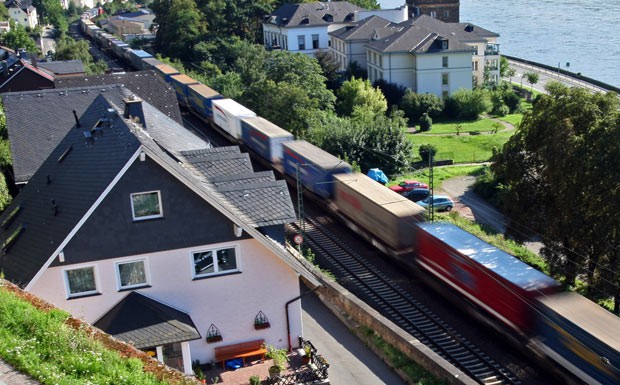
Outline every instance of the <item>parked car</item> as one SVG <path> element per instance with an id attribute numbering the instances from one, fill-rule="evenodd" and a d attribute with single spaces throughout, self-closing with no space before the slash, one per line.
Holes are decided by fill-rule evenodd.
<path id="1" fill-rule="evenodd" d="M 405 180 L 403 181 L 397 185 L 392 186 L 388 187 L 392 190 L 400 194 L 403 194 L 414 189 L 421 188 L 429 189 L 427 184 L 420 182 L 416 180 Z"/>
<path id="2" fill-rule="evenodd" d="M 429 189 L 425 188 L 416 188 L 403 194 L 406 198 L 414 202 L 417 202 L 422 200 L 426 198 L 430 195 L 430 193 Z"/>
<path id="3" fill-rule="evenodd" d="M 454 203 L 450 197 L 443 195 L 434 195 L 432 198 L 432 203 L 434 210 L 439 211 L 450 211 L 454 207 Z M 431 203 L 431 198 L 430 196 L 416 203 L 427 210 Z"/>

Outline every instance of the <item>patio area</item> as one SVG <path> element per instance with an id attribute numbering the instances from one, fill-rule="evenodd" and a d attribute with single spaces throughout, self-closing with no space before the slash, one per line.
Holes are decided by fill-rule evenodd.
<path id="1" fill-rule="evenodd" d="M 247 359 L 245 366 L 235 370 L 225 369 L 220 365 L 209 369 L 205 366 L 201 366 L 206 379 L 206 384 L 239 385 L 249 385 L 251 376 L 257 376 L 261 379 L 261 384 L 269 385 L 304 384 L 327 383 L 326 381 L 321 382 L 321 379 L 327 379 L 327 368 L 330 366 L 324 361 L 320 355 L 316 354 L 316 350 L 309 341 L 302 340 L 303 345 L 308 344 L 312 350 L 312 358 L 309 365 L 302 363 L 303 349 L 295 350 L 287 355 L 289 360 L 281 374 L 279 379 L 269 379 L 269 367 L 273 365 L 273 360 L 262 360 L 258 358 L 254 360 Z"/>

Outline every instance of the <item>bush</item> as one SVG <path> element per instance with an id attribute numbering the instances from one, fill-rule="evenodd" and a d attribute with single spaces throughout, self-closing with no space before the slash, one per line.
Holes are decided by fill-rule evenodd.
<path id="1" fill-rule="evenodd" d="M 256 375 L 254 375 L 250 377 L 249 380 L 250 385 L 260 385 L 261 383 L 260 377 Z"/>
<path id="2" fill-rule="evenodd" d="M 435 119 L 439 117 L 444 109 L 444 103 L 442 99 L 432 94 L 417 94 L 409 90 L 407 90 L 401 100 L 400 107 L 404 112 L 406 117 L 414 124 L 418 123 L 425 112 L 431 119 Z"/>
<path id="3" fill-rule="evenodd" d="M 448 117 L 469 120 L 476 120 L 480 114 L 489 111 L 491 106 L 483 90 L 462 90 L 457 91 L 451 96 L 446 99 L 444 111 Z"/>
<path id="4" fill-rule="evenodd" d="M 432 121 L 431 117 L 428 114 L 424 113 L 419 122 L 420 127 L 420 131 L 424 132 L 429 131 L 431 130 L 432 126 Z"/>
<path id="5" fill-rule="evenodd" d="M 373 87 L 380 89 L 384 95 L 388 103 L 388 106 L 391 107 L 395 105 L 399 106 L 406 91 L 406 87 L 394 83 L 390 83 L 383 79 L 378 79 L 373 83 Z"/>
<path id="6" fill-rule="evenodd" d="M 424 163 L 428 164 L 430 156 L 434 158 L 437 151 L 436 147 L 430 144 L 425 144 L 420 146 L 418 152 Z"/>

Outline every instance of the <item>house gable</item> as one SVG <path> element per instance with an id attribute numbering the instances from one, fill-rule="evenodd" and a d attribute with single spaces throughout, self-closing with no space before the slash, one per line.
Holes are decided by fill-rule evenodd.
<path id="1" fill-rule="evenodd" d="M 144 161 L 136 159 L 82 227 L 68 243 L 64 249 L 64 263 L 54 262 L 53 266 L 87 262 L 104 259 L 143 254 L 194 246 L 219 243 L 250 238 L 245 231 L 241 238 L 234 237 L 233 223 L 220 212 L 203 200 L 148 156 Z M 163 217 L 145 220 L 134 220 L 132 216 L 131 193 L 156 191 L 160 193 Z"/>

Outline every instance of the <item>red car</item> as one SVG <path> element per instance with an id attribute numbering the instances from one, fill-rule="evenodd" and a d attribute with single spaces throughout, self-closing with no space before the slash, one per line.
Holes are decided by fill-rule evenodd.
<path id="1" fill-rule="evenodd" d="M 406 192 L 419 188 L 423 188 L 428 189 L 428 185 L 424 183 L 420 182 L 416 180 L 405 180 L 403 181 L 397 185 L 392 186 L 388 187 L 392 190 L 400 194 L 404 194 Z"/>

